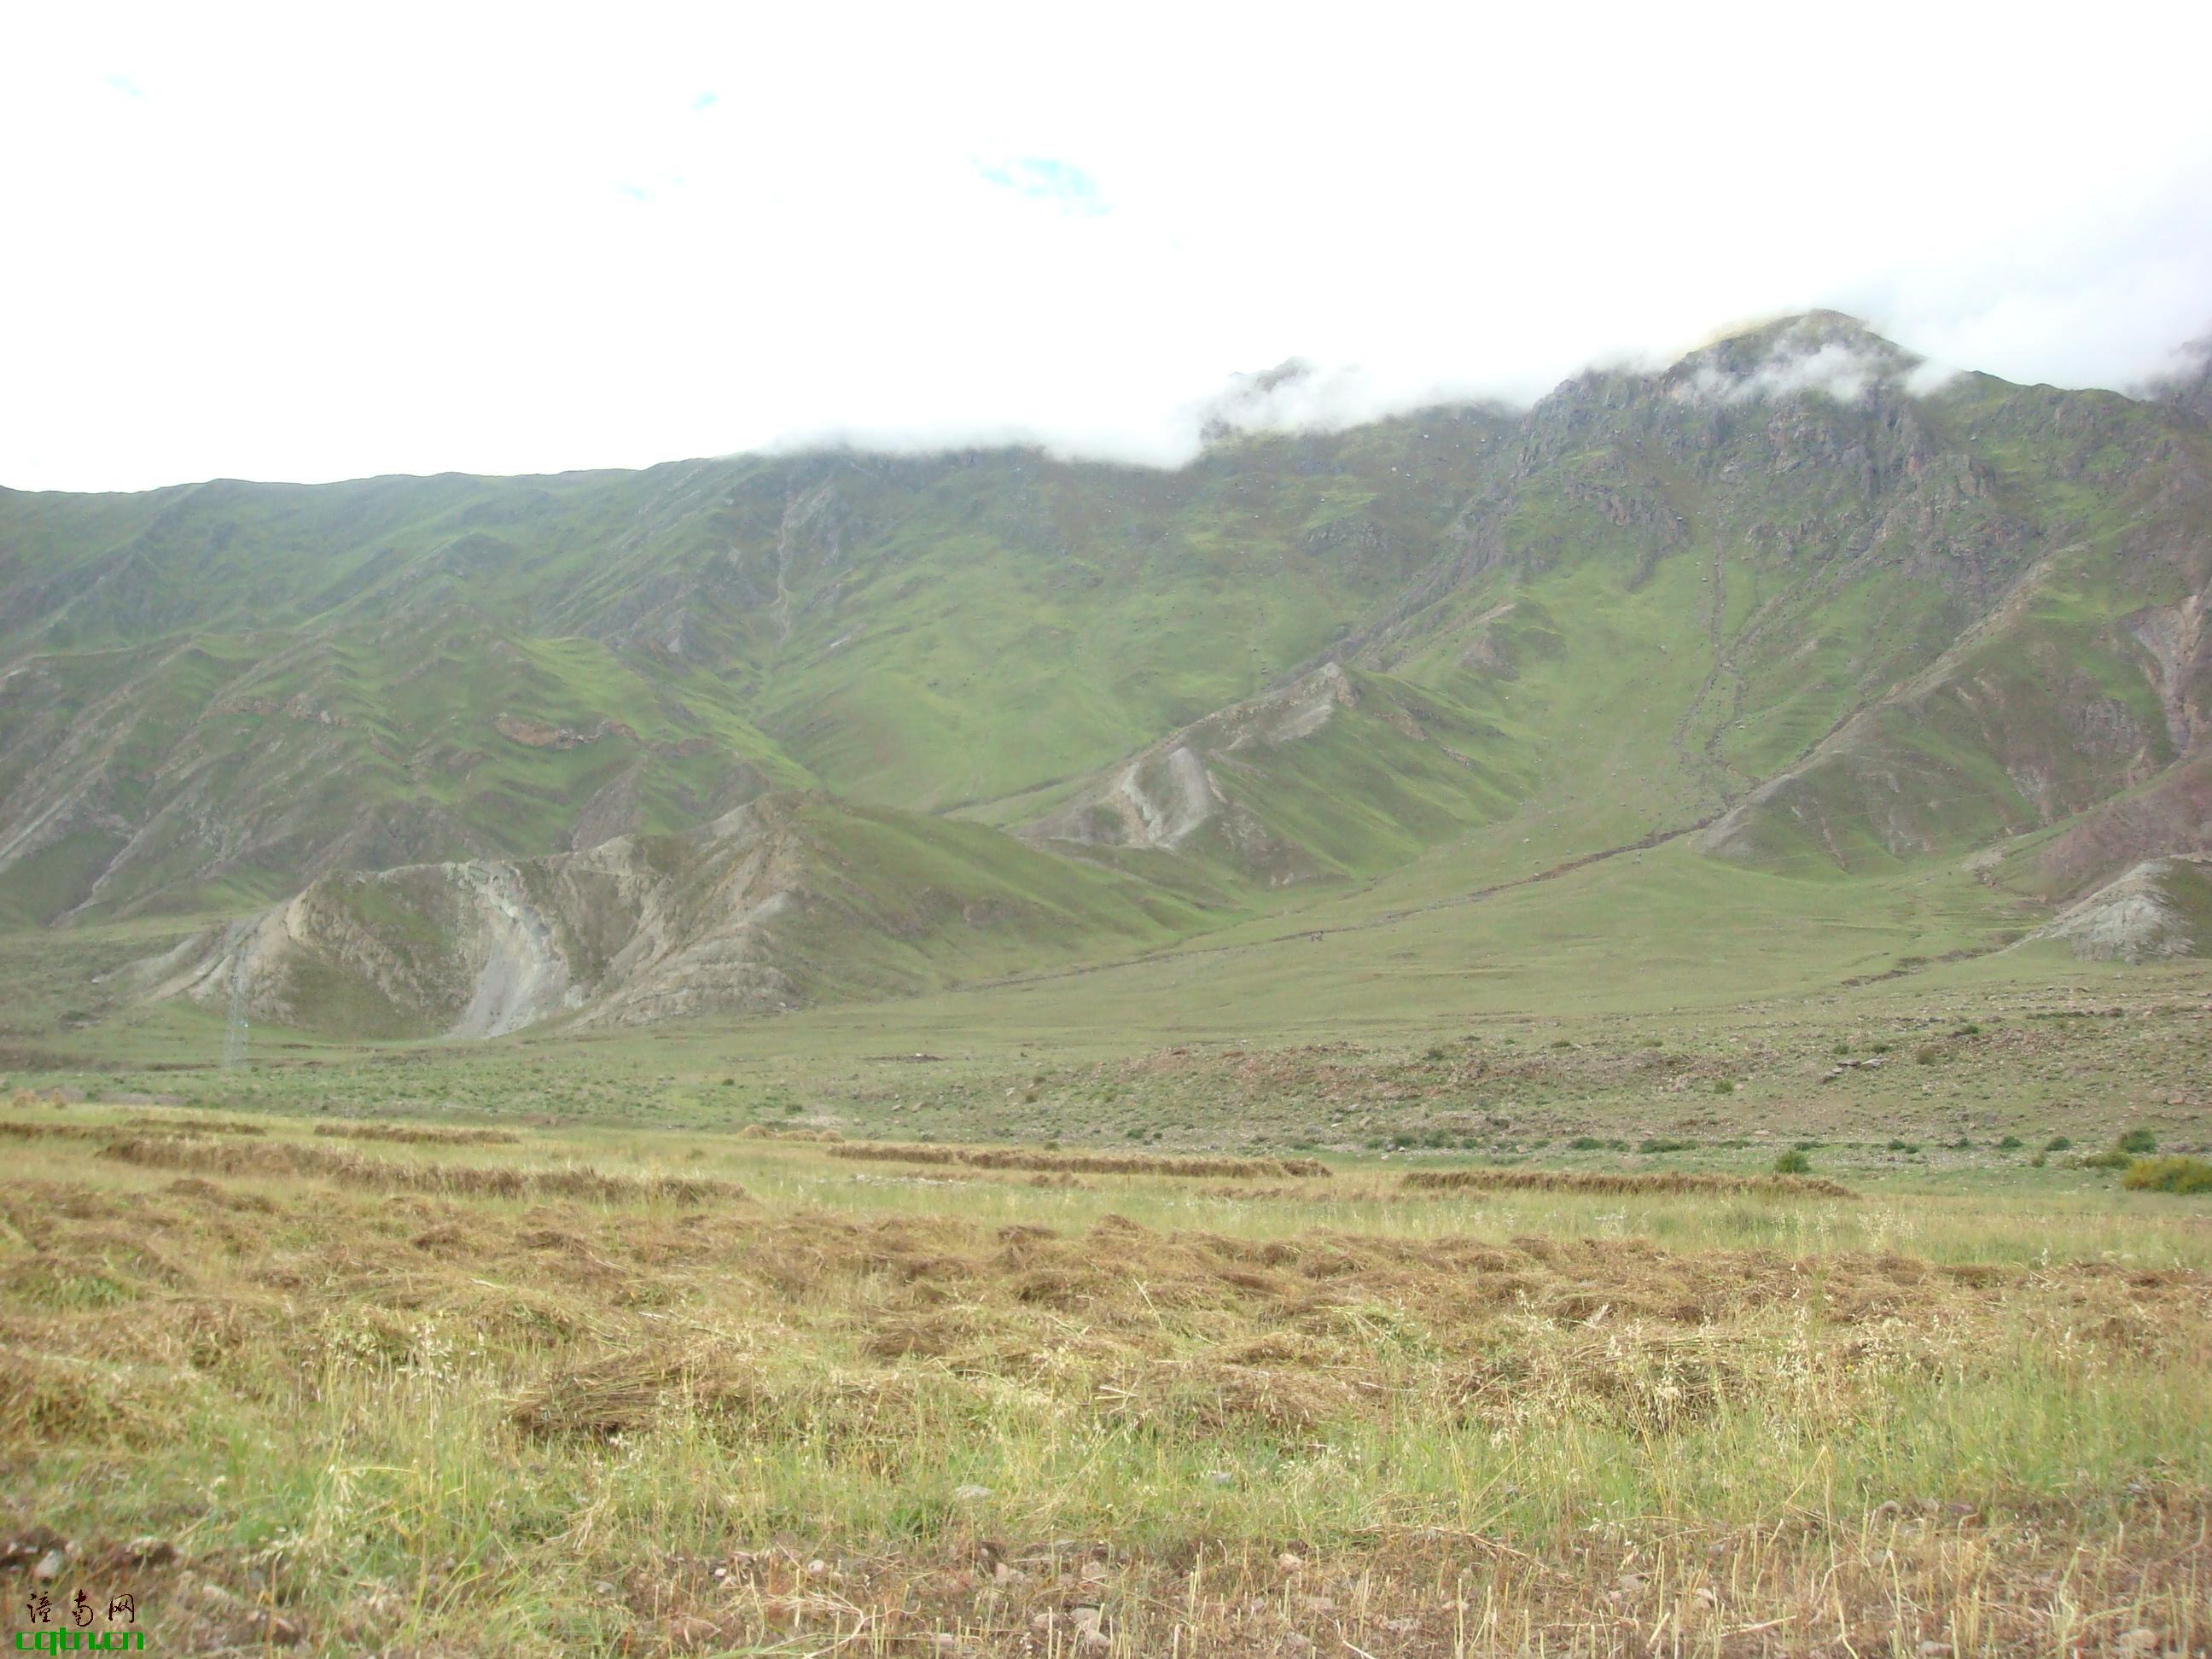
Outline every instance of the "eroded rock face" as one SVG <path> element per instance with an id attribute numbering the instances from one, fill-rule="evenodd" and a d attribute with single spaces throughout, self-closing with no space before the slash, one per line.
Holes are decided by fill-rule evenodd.
<path id="1" fill-rule="evenodd" d="M 2172 745 L 2178 752 L 2190 750 L 2212 736 L 2212 628 L 2208 628 L 2208 594 L 2199 592 L 2173 605 L 2152 607 L 2130 619 L 2130 631 L 2148 655 Z"/>
<path id="2" fill-rule="evenodd" d="M 2212 750 L 2200 749 L 2144 788 L 2100 805 L 2044 845 L 2033 858 L 2027 884 L 2040 895 L 2060 902 L 2082 896 L 2111 872 L 2154 857 L 2212 854 Z"/>
<path id="3" fill-rule="evenodd" d="M 1255 873 L 1270 873 L 1277 881 L 1295 880 L 1308 870 L 1297 850 L 1268 832 L 1258 817 L 1238 803 L 1236 770 L 1239 757 L 1311 737 L 1325 727 L 1339 709 L 1358 706 L 1361 693 L 1340 665 L 1331 661 L 1285 689 L 1238 703 L 1194 723 L 1131 758 L 1024 833 L 1032 841 L 1175 851 L 1210 825 L 1222 836 L 1239 862 Z"/>
<path id="4" fill-rule="evenodd" d="M 2178 857 L 2146 860 L 2068 909 L 2030 938 L 2063 942 L 2081 958 L 2136 963 L 2152 960 L 2212 955 L 2212 862 Z"/>
<path id="5" fill-rule="evenodd" d="M 764 932 L 803 905 L 805 892 L 783 816 L 774 807 L 737 810 L 705 831 L 685 837 L 618 837 L 583 851 L 527 860 L 467 860 L 325 878 L 252 921 L 203 934 L 142 969 L 150 997 L 184 995 L 258 1021 L 394 1033 L 494 1037 L 567 1014 L 584 1024 L 623 1024 L 710 1012 L 757 1012 L 792 1006 L 796 994 Z"/>
<path id="6" fill-rule="evenodd" d="M 890 810 L 859 807 L 819 793 L 778 792 L 735 809 L 698 830 L 629 836 L 538 859 L 464 860 L 328 876 L 260 915 L 194 935 L 162 957 L 135 964 L 125 989 L 145 1000 L 182 996 L 253 1021 L 363 1036 L 495 1037 L 554 1020 L 580 1029 L 697 1017 L 766 1014 L 826 1000 L 929 990 L 997 967 L 1012 942 L 1048 960 L 1167 938 L 1156 896 L 1084 873 L 1008 836 Z"/>

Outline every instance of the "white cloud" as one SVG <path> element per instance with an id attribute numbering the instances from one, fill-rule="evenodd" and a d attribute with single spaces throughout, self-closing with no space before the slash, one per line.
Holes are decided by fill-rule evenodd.
<path id="1" fill-rule="evenodd" d="M 1709 355 L 1674 382 L 1674 397 L 1734 404 L 1814 392 L 1842 402 L 1856 402 L 1878 386 L 1895 386 L 1916 393 L 1933 390 L 1956 375 L 1954 368 L 1936 368 L 1905 351 L 1883 348 L 1853 330 L 1839 335 L 1832 319 L 1804 318 L 1753 343 L 1738 342 L 1723 361 Z"/>
<path id="2" fill-rule="evenodd" d="M 1909 370 L 1904 378 L 1904 390 L 1911 397 L 1925 397 L 1932 395 L 1959 377 L 1964 372 L 1954 366 L 1931 360 L 1923 360 Z"/>
<path id="3" fill-rule="evenodd" d="M 1698 396 L 1731 404 L 1807 392 L 1817 392 L 1842 402 L 1855 402 L 1885 375 L 1897 375 L 1897 368 L 1845 343 L 1830 342 L 1793 350 L 1785 346 L 1768 355 L 1747 372 L 1732 375 L 1710 365 L 1700 366 L 1687 385 Z"/>
<path id="4" fill-rule="evenodd" d="M 2063 35 L 1997 7 L 1784 10 L 1370 9 L 1358 21 L 1270 9 L 808 8 L 47 8 L 15 19 L 0 72 L 0 173 L 14 240 L 0 282 L 12 344 L 0 417 L 0 482 L 30 487 L 136 487 L 210 475 L 325 478 L 381 471 L 629 465 L 821 434 L 911 447 L 1029 436 L 1065 452 L 1173 461 L 1232 373 L 1304 357 L 1329 421 L 1451 393 L 1530 398 L 1595 359 L 1668 357 L 1725 319 L 1824 304 L 1859 314 L 1929 359 L 2065 384 L 2130 384 L 2212 318 L 2212 114 L 2194 82 L 2212 38 L 2205 9 L 2121 4 Z"/>

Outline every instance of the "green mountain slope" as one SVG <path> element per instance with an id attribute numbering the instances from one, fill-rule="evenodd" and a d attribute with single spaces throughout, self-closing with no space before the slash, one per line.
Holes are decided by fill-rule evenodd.
<path id="1" fill-rule="evenodd" d="M 1697 858 L 1813 889 L 1972 859 L 1980 889 L 2036 908 L 2071 902 L 2146 859 L 2202 850 L 2212 687 L 2212 433 L 2186 391 L 2143 399 L 1923 375 L 1915 359 L 1844 317 L 1813 313 L 1719 342 L 1660 372 L 1586 374 L 1525 410 L 1444 408 L 1330 434 L 1221 432 L 1179 472 L 1058 461 L 1031 452 L 760 456 L 558 477 L 382 479 L 317 488 L 215 483 L 118 498 L 0 493 L 0 921 L 51 931 L 152 918 L 293 916 L 267 975 L 270 1014 L 398 1032 L 507 1028 L 467 1012 L 493 937 L 485 883 L 614 881 L 627 928 L 692 939 L 691 875 L 631 867 L 658 847 L 690 872 L 732 870 L 759 850 L 748 808 L 804 823 L 823 899 L 730 958 L 773 964 L 689 1002 L 648 991 L 643 951 L 599 969 L 565 952 L 556 1001 L 526 1000 L 532 1018 L 623 1018 L 866 996 L 1147 950 L 1178 936 L 1307 914 L 1387 917 L 1592 856 L 1692 836 Z M 364 968 L 384 927 L 429 963 L 415 981 Z M 940 928 L 920 891 L 962 895 L 963 928 Z M 959 847 L 971 876 L 928 875 Z"/>
<path id="2" fill-rule="evenodd" d="M 1398 443 L 1335 443 L 1324 471 L 1291 447 L 1251 468 L 1204 465 L 1177 475 L 1058 465 L 1018 452 L 905 462 L 847 456 L 750 459 L 550 479 L 386 480 L 313 489 L 222 483 L 121 499 L 0 495 L 0 904 L 24 921 L 198 908 L 284 892 L 303 875 L 416 859 L 532 854 L 605 835 L 700 823 L 769 787 L 824 785 L 861 799 L 927 811 L 1018 792 L 1079 772 L 1265 684 L 1314 653 L 1399 580 L 1452 505 L 1445 489 L 1386 490 Z"/>
<path id="3" fill-rule="evenodd" d="M 1170 855 L 1218 873 L 1228 886 L 1245 880 L 1270 887 L 1381 872 L 1500 816 L 1522 784 L 1526 750 L 1511 735 L 1437 695 L 1332 662 L 1277 690 L 1239 703 L 1181 729 L 1082 787 L 1023 831 L 1035 842 L 1057 850 L 1140 855 L 1129 867 L 1158 870 L 1158 859 Z"/>

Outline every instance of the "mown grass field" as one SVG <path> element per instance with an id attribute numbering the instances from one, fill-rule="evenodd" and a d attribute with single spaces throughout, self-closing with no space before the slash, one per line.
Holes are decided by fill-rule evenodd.
<path id="1" fill-rule="evenodd" d="M 2112 1172 L 2047 1164 L 2009 1181 L 1872 1167 L 1801 1184 L 1762 1178 L 1770 1147 L 1709 1148 L 1692 1173 L 1612 1149 L 1490 1164 L 1264 1154 L 1185 1165 L 1148 1147 L 980 1153 L 836 1139 L 836 1130 L 412 1123 L 17 1099 L 1 1133 L 15 1175 L 0 1194 L 0 1568 L 8 1596 L 134 1594 L 151 1651 L 1206 1654 L 2197 1652 L 2212 1632 L 2212 1198 L 2127 1191 Z"/>

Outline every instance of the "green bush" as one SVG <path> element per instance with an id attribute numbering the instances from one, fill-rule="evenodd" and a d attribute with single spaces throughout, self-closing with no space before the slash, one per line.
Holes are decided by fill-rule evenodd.
<path id="1" fill-rule="evenodd" d="M 1715 1081 L 1712 1086 L 1714 1094 L 1727 1095 L 1734 1093 L 1737 1085 L 1731 1079 L 1723 1078 Z"/>
<path id="2" fill-rule="evenodd" d="M 1678 1139 L 1654 1137 L 1645 1139 L 1638 1144 L 1638 1152 L 1648 1154 L 1667 1153 L 1695 1149 L 1696 1143 Z"/>
<path id="3" fill-rule="evenodd" d="M 2157 1141 L 2154 1134 L 2148 1128 L 2138 1127 L 2124 1132 L 2116 1142 L 2117 1148 L 2123 1152 L 2138 1156 L 2154 1153 L 2157 1151 Z"/>
<path id="4" fill-rule="evenodd" d="M 2046 1152 L 2063 1152 L 2070 1149 L 2073 1144 L 2069 1137 L 2063 1135 L 2056 1135 L 2047 1140 L 2043 1149 Z"/>
<path id="5" fill-rule="evenodd" d="M 2136 1161 L 2123 1177 L 2123 1185 L 2127 1188 L 2179 1194 L 2212 1193 L 2212 1161 L 2175 1154 Z"/>
<path id="6" fill-rule="evenodd" d="M 2007 1134 L 1997 1144 L 1999 1150 L 2005 1151 L 2018 1150 L 2024 1144 L 2018 1135 Z"/>
<path id="7" fill-rule="evenodd" d="M 1810 1172 L 1811 1161 L 1805 1152 L 1793 1148 L 1782 1153 L 1776 1158 L 1772 1165 L 1773 1173 L 1782 1175 L 1803 1175 Z"/>
<path id="8" fill-rule="evenodd" d="M 1608 1144 L 1600 1138 L 1587 1134 L 1583 1134 L 1574 1138 L 1567 1143 L 1569 1149 L 1576 1151 L 1589 1151 L 1602 1149 Z"/>
<path id="9" fill-rule="evenodd" d="M 2129 1153 L 2117 1149 L 2084 1156 L 2071 1161 L 2075 1168 L 2107 1170 L 2126 1168 L 2133 1161 Z"/>
<path id="10" fill-rule="evenodd" d="M 1914 1058 L 1917 1063 L 1925 1066 L 1936 1064 L 1942 1058 L 1941 1049 L 1934 1044 L 1923 1044 L 1915 1052 Z"/>

